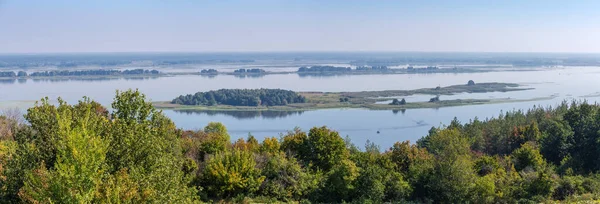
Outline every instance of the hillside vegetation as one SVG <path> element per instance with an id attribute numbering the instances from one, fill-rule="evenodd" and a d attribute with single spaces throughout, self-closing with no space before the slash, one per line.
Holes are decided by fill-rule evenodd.
<path id="1" fill-rule="evenodd" d="M 235 202 L 370 203 L 394 202 L 435 203 L 517 203 L 598 201 L 600 194 L 600 147 L 600 106 L 584 103 L 564 103 L 552 108 L 534 107 L 530 110 L 502 113 L 499 117 L 484 120 L 474 119 L 465 123 L 453 119 L 446 127 L 434 127 L 415 144 L 402 140 L 384 149 L 370 142 L 359 148 L 333 130 L 326 127 L 314 127 L 307 131 L 295 129 L 279 137 L 270 137 L 258 142 L 252 135 L 232 142 L 225 126 L 220 123 L 209 123 L 203 130 L 182 130 L 177 128 L 171 120 L 151 105 L 141 93 L 131 90 L 117 93 L 110 111 L 86 97 L 73 106 L 61 101 L 56 106 L 43 99 L 26 112 L 25 123 L 10 115 L 0 117 L 0 203 L 168 203 Z"/>

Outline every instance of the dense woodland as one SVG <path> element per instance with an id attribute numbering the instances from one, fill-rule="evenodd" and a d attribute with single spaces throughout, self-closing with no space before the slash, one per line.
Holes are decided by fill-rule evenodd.
<path id="1" fill-rule="evenodd" d="M 525 112 L 519 111 L 504 113 L 497 118 L 482 120 L 474 119 L 464 124 L 454 119 L 447 127 L 432 128 L 427 135 L 414 144 L 407 142 L 398 142 L 383 150 L 375 144 L 367 142 L 364 148 L 359 148 L 333 130 L 323 127 L 316 127 L 306 131 L 297 129 L 278 137 L 272 137 L 259 141 L 253 137 L 231 141 L 225 126 L 219 123 L 210 123 L 202 130 L 194 131 L 177 129 L 173 122 L 156 109 L 137 91 L 117 92 L 111 111 L 86 98 L 73 106 L 59 100 L 59 105 L 53 105 L 44 99 L 28 110 L 24 117 L 26 122 L 10 114 L 0 119 L 0 203 L 166 203 L 229 202 L 269 202 L 336 203 L 346 202 L 359 203 L 404 202 L 421 203 L 516 203 L 598 201 L 600 194 L 600 147 L 600 106 L 583 103 L 565 103 L 553 108 L 535 107 Z"/>
<path id="2" fill-rule="evenodd" d="M 35 77 L 42 77 L 65 76 L 104 76 L 127 75 L 155 75 L 160 73 L 156 70 L 132 69 L 134 70 L 78 70 L 74 71 L 70 70 L 57 70 L 38 72 L 33 72 L 29 74 L 24 71 L 20 71 L 16 73 L 11 71 L 0 72 L 0 77 L 8 77 L 12 78 L 21 77 L 28 77 L 26 76 Z"/>
<path id="3" fill-rule="evenodd" d="M 208 106 L 219 105 L 246 106 L 279 106 L 294 103 L 302 103 L 306 102 L 306 98 L 293 91 L 278 89 L 220 89 L 220 90 L 204 92 L 198 92 L 194 94 L 182 95 L 176 98 L 171 101 L 172 104 L 191 105 L 204 105 Z"/>

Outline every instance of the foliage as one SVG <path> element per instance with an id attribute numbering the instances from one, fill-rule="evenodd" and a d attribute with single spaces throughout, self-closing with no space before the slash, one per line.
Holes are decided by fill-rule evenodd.
<path id="1" fill-rule="evenodd" d="M 186 95 L 182 95 L 172 100 L 171 104 L 194 105 L 205 105 L 209 106 L 221 104 L 221 105 L 244 106 L 276 106 L 285 105 L 293 103 L 302 103 L 306 102 L 306 98 L 292 91 L 277 89 L 220 89 L 220 90 L 204 92 L 198 92 L 193 95 L 190 94 Z"/>
<path id="2" fill-rule="evenodd" d="M 429 102 L 432 103 L 439 102 L 440 101 L 440 97 L 438 94 L 438 96 L 431 98 L 430 98 Z M 439 87 L 438 88 L 439 90 Z"/>
<path id="3" fill-rule="evenodd" d="M 274 154 L 268 156 L 261 173 L 266 178 L 260 187 L 259 194 L 284 201 L 290 201 L 299 200 L 311 194 L 318 185 L 318 176 L 312 174 L 298 164 L 294 158 L 287 159 L 284 154 Z"/>
<path id="4" fill-rule="evenodd" d="M 234 73 L 241 74 L 261 74 L 266 72 L 265 70 L 261 69 L 242 69 L 244 68 L 240 69 L 234 70 Z"/>
<path id="5" fill-rule="evenodd" d="M 406 101 L 403 97 L 403 99 L 399 101 L 398 99 L 393 99 L 391 103 L 388 105 L 405 105 L 406 103 Z"/>
<path id="6" fill-rule="evenodd" d="M 484 120 L 474 119 L 464 123 L 455 118 L 448 126 L 431 128 L 427 135 L 414 144 L 408 141 L 395 143 L 383 152 L 377 144 L 368 141 L 362 151 L 348 140 L 340 137 L 339 133 L 326 127 L 313 127 L 307 133 L 297 128 L 278 138 L 268 136 L 260 143 L 252 136 L 231 143 L 227 128 L 222 123 L 212 122 L 201 130 L 194 131 L 177 129 L 173 122 L 152 106 L 140 92 L 130 90 L 117 93 L 110 111 L 95 102 L 85 98 L 75 105 L 69 105 L 60 99 L 55 105 L 45 98 L 28 110 L 23 124 L 0 116 L 0 129 L 5 136 L 0 140 L 0 203 L 154 203 L 236 202 L 367 203 L 511 203 L 591 202 L 600 199 L 600 160 L 596 155 L 600 155 L 600 106 L 584 103 L 563 103 L 554 108 L 535 107 L 526 111 L 514 111 L 502 113 L 497 117 Z"/>
<path id="7" fill-rule="evenodd" d="M 545 161 L 537 148 L 531 143 L 525 143 L 518 149 L 513 152 L 511 156 L 513 158 L 516 170 L 520 171 L 526 168 L 533 168 L 534 170 L 538 170 L 545 166 Z"/>
<path id="8" fill-rule="evenodd" d="M 260 171 L 256 167 L 256 163 L 252 154 L 253 153 L 237 150 L 233 150 L 215 154 L 208 159 L 207 163 L 202 175 L 202 186 L 206 188 L 208 195 L 213 195 L 219 198 L 229 197 L 241 195 L 247 195 L 256 192 L 265 178 L 260 175 Z"/>

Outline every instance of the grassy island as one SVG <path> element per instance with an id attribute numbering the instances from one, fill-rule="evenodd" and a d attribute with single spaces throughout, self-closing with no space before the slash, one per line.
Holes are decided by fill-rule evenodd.
<path id="1" fill-rule="evenodd" d="M 277 89 L 225 89 L 180 96 L 169 102 L 154 102 L 156 108 L 182 110 L 212 110 L 235 111 L 264 110 L 279 110 L 286 111 L 323 109 L 332 108 L 364 108 L 378 110 L 393 110 L 423 108 L 435 108 L 455 106 L 528 101 L 549 99 L 549 97 L 520 100 L 516 100 L 508 98 L 498 99 L 468 99 L 440 100 L 439 95 L 451 95 L 461 93 L 477 93 L 520 91 L 532 89 L 523 87 L 513 83 L 470 83 L 463 85 L 455 85 L 444 87 L 426 88 L 411 90 L 396 90 L 349 92 L 296 92 Z M 376 102 L 388 101 L 395 98 L 400 98 L 415 94 L 422 94 L 436 96 L 428 102 L 412 102 L 381 104 Z"/>

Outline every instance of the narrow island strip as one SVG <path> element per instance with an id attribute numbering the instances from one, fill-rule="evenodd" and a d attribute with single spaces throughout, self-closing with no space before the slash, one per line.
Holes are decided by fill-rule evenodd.
<path id="1" fill-rule="evenodd" d="M 475 83 L 471 80 L 465 85 L 454 85 L 445 87 L 425 88 L 410 90 L 396 90 L 349 92 L 297 92 L 279 89 L 223 89 L 179 96 L 171 101 L 153 102 L 154 106 L 161 109 L 186 110 L 209 110 L 232 111 L 270 110 L 289 111 L 341 108 L 363 108 L 377 110 L 394 110 L 424 108 L 435 108 L 456 106 L 490 104 L 495 103 L 520 102 L 552 99 L 554 96 L 526 99 L 501 98 L 497 99 L 465 99 L 441 100 L 439 96 L 466 93 L 507 92 L 530 90 L 534 88 L 523 87 L 518 84 L 510 83 Z M 416 94 L 430 95 L 435 96 L 428 101 L 410 102 L 402 98 Z M 381 104 L 381 101 L 391 101 L 393 102 Z"/>

